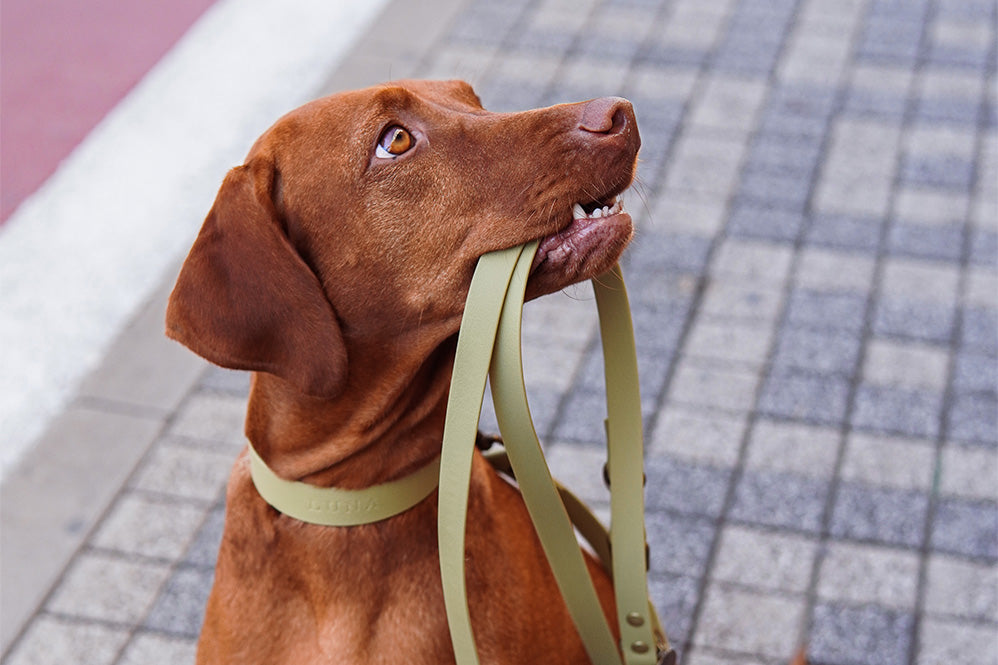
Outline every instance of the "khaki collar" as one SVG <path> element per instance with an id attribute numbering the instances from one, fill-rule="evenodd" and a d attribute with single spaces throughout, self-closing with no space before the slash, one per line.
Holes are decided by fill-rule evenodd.
<path id="1" fill-rule="evenodd" d="M 397 480 L 361 489 L 352 490 L 319 487 L 302 482 L 285 480 L 272 472 L 250 443 L 249 448 L 251 476 L 257 490 L 267 503 L 282 513 L 308 523 L 329 526 L 353 526 L 381 521 L 406 511 L 425 499 L 438 486 L 440 461 L 439 457 L 411 474 Z"/>

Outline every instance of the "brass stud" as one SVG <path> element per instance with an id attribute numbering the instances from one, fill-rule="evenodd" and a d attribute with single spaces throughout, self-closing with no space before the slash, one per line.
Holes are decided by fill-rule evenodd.
<path id="1" fill-rule="evenodd" d="M 641 627 L 644 623 L 644 619 L 640 613 L 636 612 L 631 612 L 626 616 L 626 620 L 628 624 L 634 627 Z"/>
<path id="2" fill-rule="evenodd" d="M 631 644 L 631 650 L 636 653 L 641 654 L 647 653 L 649 650 L 649 645 L 642 641 L 638 640 Z"/>

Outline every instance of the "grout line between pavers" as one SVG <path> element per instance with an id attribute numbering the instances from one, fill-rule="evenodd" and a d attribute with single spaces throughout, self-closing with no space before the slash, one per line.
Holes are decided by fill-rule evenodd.
<path id="1" fill-rule="evenodd" d="M 818 586 L 820 573 L 828 550 L 828 542 L 834 539 L 831 533 L 831 522 L 842 481 L 841 477 L 845 459 L 845 452 L 852 429 L 852 415 L 856 406 L 856 399 L 862 380 L 862 373 L 866 358 L 869 340 L 873 337 L 873 319 L 878 301 L 877 294 L 883 275 L 887 243 L 891 225 L 892 211 L 895 205 L 901 173 L 901 164 L 903 157 L 902 138 L 907 121 L 907 111 L 899 133 L 892 185 L 887 208 L 878 239 L 873 276 L 866 294 L 859 348 L 848 389 L 836 456 L 821 519 L 821 526 L 818 536 L 818 546 L 812 566 L 806 597 L 806 608 L 805 623 L 806 635 L 810 635 L 814 628 L 814 611 L 818 601 Z M 856 47 L 866 25 L 871 5 L 858 20 L 851 41 L 849 63 L 855 62 Z M 839 117 L 843 109 L 846 84 L 838 93 L 831 119 Z M 914 75 L 906 102 L 910 108 L 914 92 Z M 822 154 L 826 155 L 832 127 L 824 142 Z M 870 539 L 869 543 L 882 547 L 883 543 Z M 849 538 L 854 542 L 868 542 L 864 539 Z"/>
<path id="2" fill-rule="evenodd" d="M 74 563 L 80 555 L 95 549 L 90 543 L 123 496 L 131 490 L 131 485 L 134 479 L 155 452 L 185 403 L 190 400 L 197 382 L 196 380 L 175 411 L 163 418 L 155 436 L 151 438 L 151 443 L 139 458 L 111 499 L 88 527 L 78 546 L 74 551 L 61 571 L 50 582 L 48 588 L 35 610 L 12 637 L 9 643 L 5 647 L 1 660 L 5 660 L 13 653 L 37 618 L 42 615 L 83 618 L 75 615 L 66 615 L 52 612 L 46 609 L 53 596 L 65 580 Z M 146 614 L 151 608 L 169 579 L 168 574 L 155 592 Z M 116 552 L 116 558 L 129 559 L 128 555 Z M 115 662 L 120 658 L 122 651 L 115 656 Z M 206 511 L 206 520 L 211 511 L 209 507 Z M 111 625 L 109 621 L 102 625 Z"/>
<path id="3" fill-rule="evenodd" d="M 946 371 L 946 381 L 941 402 L 941 410 L 933 460 L 934 468 L 923 530 L 916 587 L 913 622 L 908 661 L 909 665 L 917 665 L 920 654 L 928 581 L 928 567 L 932 552 L 932 531 L 941 498 L 940 484 L 944 449 L 946 445 L 955 393 L 955 378 L 964 321 L 962 314 L 965 307 L 964 298 L 967 286 L 973 234 L 972 213 L 974 200 L 979 194 L 978 180 L 981 175 L 979 167 L 983 154 L 987 121 L 988 95 L 986 88 L 981 95 L 975 127 L 975 144 L 971 163 L 972 173 L 968 204 L 964 217 L 961 234 L 960 270 L 957 287 L 958 301 L 954 315 L 955 319 L 948 346 L 949 356 Z M 995 73 L 998 41 L 992 32 L 988 64 L 982 76 L 986 80 Z M 928 27 L 923 27 L 922 46 L 916 66 L 916 72 L 924 67 Z M 932 2 L 925 25 L 930 25 L 938 3 Z M 987 626 L 994 627 L 989 621 Z"/>
<path id="4" fill-rule="evenodd" d="M 704 564 L 703 575 L 697 582 L 696 600 L 692 609 L 688 631 L 682 653 L 686 655 L 696 650 L 695 639 L 706 603 L 706 596 L 720 548 L 720 541 L 731 510 L 734 504 L 738 485 L 743 474 L 753 427 L 757 417 L 757 408 L 752 408 L 748 412 L 736 460 L 731 470 L 721 508 L 716 518 L 716 526 Z M 796 0 L 791 18 L 784 30 L 778 52 L 766 77 L 766 90 L 764 98 L 759 105 L 754 125 L 745 138 L 745 153 L 737 171 L 738 176 L 726 201 L 724 218 L 728 223 L 714 234 L 704 264 L 705 273 L 699 281 L 686 326 L 680 341 L 677 353 L 683 348 L 687 335 L 699 313 L 706 284 L 709 280 L 709 269 L 720 245 L 728 236 L 726 227 L 730 222 L 730 211 L 738 193 L 738 185 L 753 143 L 760 130 L 766 108 L 776 87 L 778 66 L 790 40 L 790 36 L 797 27 L 801 0 Z M 759 370 L 759 378 L 752 404 L 757 405 L 762 394 L 766 377 L 779 340 L 779 327 L 774 325 L 774 336 L 766 356 Z M 719 45 L 730 28 L 732 12 L 726 19 L 723 29 L 719 31 L 717 39 L 699 66 L 697 88 L 706 85 L 701 82 L 717 54 Z M 663 410 L 668 390 L 667 384 L 655 411 L 656 417 Z M 784 290 L 789 289 L 790 272 L 787 274 Z M 697 97 L 702 90 L 694 90 L 689 99 Z"/>

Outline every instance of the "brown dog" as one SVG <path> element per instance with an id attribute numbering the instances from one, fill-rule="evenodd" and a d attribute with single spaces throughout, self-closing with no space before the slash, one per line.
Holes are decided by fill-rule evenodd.
<path id="1" fill-rule="evenodd" d="M 476 261 L 487 252 L 543 238 L 528 284 L 528 298 L 549 293 L 609 269 L 633 234 L 631 218 L 613 204 L 632 179 L 640 140 L 630 103 L 615 97 L 512 114 L 487 113 L 470 87 L 462 82 L 407 81 L 323 98 L 285 115 L 256 142 L 243 165 L 229 171 L 179 276 L 167 313 L 167 333 L 217 365 L 254 371 L 245 432 L 266 463 L 280 476 L 323 486 L 361 488 L 402 477 L 439 455 L 457 330 Z M 276 512 L 255 492 L 245 453 L 237 460 L 228 487 L 224 534 L 198 651 L 198 663 L 433 663 L 454 662 L 443 603 L 437 548 L 436 493 L 395 518 L 359 527 L 323 527 L 300 522 Z M 476 454 L 468 503 L 467 578 L 472 621 L 482 663 L 588 663 L 517 491 Z M 590 559 L 591 571 L 607 615 L 613 617 L 612 589 L 605 571 Z"/>

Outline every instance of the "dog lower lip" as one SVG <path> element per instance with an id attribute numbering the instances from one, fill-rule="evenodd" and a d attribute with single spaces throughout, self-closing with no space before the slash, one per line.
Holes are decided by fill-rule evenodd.
<path id="1" fill-rule="evenodd" d="M 601 229 L 612 233 L 612 228 L 622 223 L 630 224 L 629 215 L 624 211 L 622 202 L 614 196 L 608 205 L 594 208 L 591 212 L 587 213 L 581 204 L 574 204 L 572 214 L 572 221 L 556 233 L 542 239 L 531 266 L 531 274 L 552 257 L 559 260 L 573 253 L 588 242 L 599 242 L 599 236 L 593 238 L 594 234 L 601 234 Z"/>

